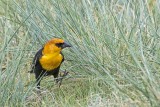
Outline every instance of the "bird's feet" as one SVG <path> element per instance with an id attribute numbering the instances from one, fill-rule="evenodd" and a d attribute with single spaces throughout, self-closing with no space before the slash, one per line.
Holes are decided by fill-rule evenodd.
<path id="1" fill-rule="evenodd" d="M 68 73 L 66 70 L 62 73 L 60 73 L 60 77 L 56 79 L 56 83 L 58 83 L 59 87 L 61 86 L 63 78 L 68 75 L 69 71 Z"/>

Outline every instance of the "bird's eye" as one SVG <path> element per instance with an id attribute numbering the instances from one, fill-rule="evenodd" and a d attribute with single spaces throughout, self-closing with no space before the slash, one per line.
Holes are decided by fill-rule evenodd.
<path id="1" fill-rule="evenodd" d="M 56 46 L 61 47 L 63 44 L 64 43 L 57 43 Z"/>

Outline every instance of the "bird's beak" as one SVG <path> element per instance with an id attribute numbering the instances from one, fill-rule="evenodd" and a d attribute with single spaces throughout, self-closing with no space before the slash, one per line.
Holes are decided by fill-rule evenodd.
<path id="1" fill-rule="evenodd" d="M 64 42 L 62 46 L 62 49 L 67 47 L 71 47 L 71 45 L 66 42 Z"/>

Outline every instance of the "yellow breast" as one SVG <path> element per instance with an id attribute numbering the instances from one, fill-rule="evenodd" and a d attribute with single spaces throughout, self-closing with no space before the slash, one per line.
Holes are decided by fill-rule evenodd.
<path id="1" fill-rule="evenodd" d="M 48 71 L 54 70 L 56 68 L 61 64 L 63 57 L 61 54 L 56 54 L 58 55 L 52 54 L 46 54 L 48 55 L 43 55 L 40 60 L 40 63 L 43 68 L 44 69 Z"/>

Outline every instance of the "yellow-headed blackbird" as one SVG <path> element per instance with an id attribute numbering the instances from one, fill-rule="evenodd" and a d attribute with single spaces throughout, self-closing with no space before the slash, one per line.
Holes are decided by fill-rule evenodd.
<path id="1" fill-rule="evenodd" d="M 63 40 L 61 39 L 55 38 L 53 39 L 52 39 L 45 44 L 44 47 L 37 52 L 33 60 L 31 73 L 35 73 L 35 76 L 37 84 L 37 88 L 40 89 L 40 82 L 43 76 L 53 75 L 55 79 L 56 77 L 57 79 L 59 72 L 59 71 L 61 64 L 64 60 L 64 56 L 61 51 L 63 49 L 67 47 L 71 47 L 71 45 L 70 45 Z"/>

